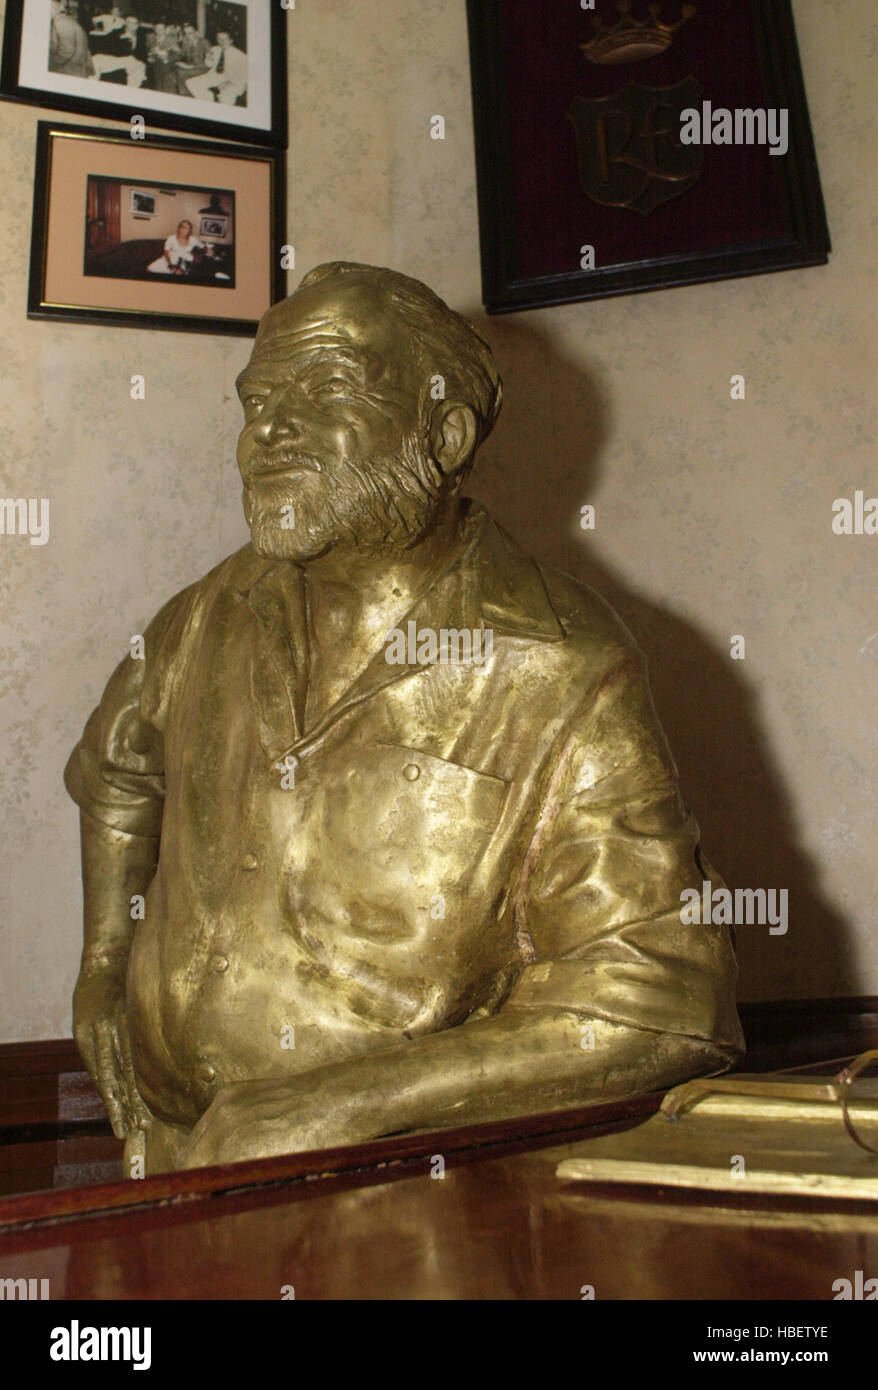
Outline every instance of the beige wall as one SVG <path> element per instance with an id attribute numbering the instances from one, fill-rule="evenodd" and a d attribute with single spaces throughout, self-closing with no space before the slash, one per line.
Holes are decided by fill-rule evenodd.
<path id="1" fill-rule="evenodd" d="M 121 240 L 148 238 L 165 238 L 176 231 L 180 221 L 189 220 L 195 236 L 203 241 L 218 244 L 231 243 L 234 239 L 233 219 L 230 214 L 226 237 L 202 237 L 199 230 L 201 223 L 200 209 L 207 207 L 209 203 L 209 192 L 181 190 L 172 195 L 162 193 L 151 187 L 125 183 L 121 188 Z M 131 212 L 131 190 L 142 188 L 156 197 L 155 215 L 148 218 L 136 218 Z M 232 196 L 226 194 L 222 205 L 231 212 Z"/>
<path id="2" fill-rule="evenodd" d="M 710 855 L 734 886 L 788 887 L 791 922 L 785 939 L 751 927 L 740 932 L 743 997 L 878 992 L 878 868 L 875 861 L 878 632 L 875 597 L 878 538 L 832 536 L 830 503 L 860 487 L 875 496 L 876 196 L 869 161 L 878 136 L 873 89 L 878 24 L 873 0 L 843 0 L 844 25 L 828 27 L 821 0 L 796 0 L 799 36 L 835 250 L 827 267 L 540 311 L 486 322 L 506 381 L 507 405 L 473 488 L 529 549 L 596 586 L 620 608 L 650 658 L 655 696 Z M 79 946 L 80 897 L 76 816 L 61 786 L 62 765 L 111 669 L 158 605 L 245 539 L 233 457 L 238 414 L 232 383 L 248 352 L 239 339 L 27 322 L 25 307 L 36 111 L 5 103 L 0 111 L 5 180 L 0 215 L 2 494 L 52 498 L 52 537 L 44 548 L 0 537 L 4 774 L 0 1036 L 9 1039 L 66 1035 Z M 425 279 L 455 306 L 478 316 L 480 300 L 467 41 L 463 1 L 385 0 L 377 7 L 346 0 L 302 0 L 291 13 L 291 135 L 289 233 L 301 271 L 332 256 L 384 263 Z M 748 379 L 748 400 L 731 402 L 728 378 L 739 371 Z M 577 528 L 583 502 L 597 505 L 597 532 Z M 729 660 L 729 638 L 746 635 L 746 661 Z M 429 139 L 429 117 L 446 116 L 447 140 Z M 146 376 L 147 401 L 129 399 L 133 373 Z"/>

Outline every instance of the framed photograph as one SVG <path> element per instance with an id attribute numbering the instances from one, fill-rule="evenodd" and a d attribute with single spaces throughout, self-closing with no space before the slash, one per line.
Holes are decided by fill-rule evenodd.
<path id="1" fill-rule="evenodd" d="M 0 84 L 0 96 L 20 102 L 127 121 L 140 115 L 148 128 L 157 127 L 281 148 L 287 146 L 286 51 L 287 10 L 268 0 L 136 0 L 118 5 L 107 0 L 7 0 Z"/>
<path id="2" fill-rule="evenodd" d="M 259 148 L 154 136 L 145 145 L 131 140 L 127 132 L 39 122 L 38 129 L 28 311 L 31 318 L 91 321 L 222 334 L 252 335 L 264 310 L 287 293 L 282 251 L 285 205 L 283 153 Z"/>
<path id="3" fill-rule="evenodd" d="M 825 263 L 831 247 L 789 0 L 660 0 L 570 0 L 546 8 L 526 0 L 468 0 L 484 302 L 489 314 Z"/>
<path id="4" fill-rule="evenodd" d="M 130 213 L 136 217 L 151 217 L 155 215 L 156 207 L 156 195 L 141 189 L 130 189 Z"/>
<path id="5" fill-rule="evenodd" d="M 228 221 L 227 216 L 202 215 L 199 230 L 199 235 L 210 238 L 224 239 L 227 235 Z"/>

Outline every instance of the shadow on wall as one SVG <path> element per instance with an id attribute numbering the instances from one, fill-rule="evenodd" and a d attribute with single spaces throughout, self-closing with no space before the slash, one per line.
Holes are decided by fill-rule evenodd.
<path id="1" fill-rule="evenodd" d="M 467 488 L 531 554 L 594 588 L 614 607 L 646 655 L 654 702 L 678 767 L 683 797 L 700 824 L 704 849 L 730 888 L 789 889 L 789 929 L 785 936 L 769 934 L 768 926 L 741 926 L 736 931 L 741 974 L 738 997 L 746 1000 L 851 995 L 860 992 L 848 923 L 821 893 L 819 866 L 800 848 L 791 798 L 762 729 L 757 698 L 747 678 L 747 667 L 682 617 L 635 592 L 599 558 L 600 512 L 596 534 L 579 528 L 579 506 L 598 502 L 604 455 L 614 429 L 611 404 L 598 381 L 561 355 L 550 340 L 518 319 L 471 314 L 471 319 L 493 346 L 504 383 L 505 399 L 497 434 L 490 441 Z M 631 579 L 636 583 L 638 558 L 631 554 Z"/>

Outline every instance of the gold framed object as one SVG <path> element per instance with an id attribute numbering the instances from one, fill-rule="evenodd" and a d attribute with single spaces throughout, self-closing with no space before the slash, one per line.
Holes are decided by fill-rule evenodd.
<path id="1" fill-rule="evenodd" d="M 580 1153 L 560 1163 L 556 1171 L 559 1180 L 658 1185 L 727 1192 L 878 1201 L 878 1080 L 860 1079 L 860 1073 L 878 1061 L 878 1050 L 862 1054 L 835 1075 L 825 1079 L 787 1073 L 698 1079 L 670 1090 L 656 1116 L 634 1129 L 583 1143 Z"/>

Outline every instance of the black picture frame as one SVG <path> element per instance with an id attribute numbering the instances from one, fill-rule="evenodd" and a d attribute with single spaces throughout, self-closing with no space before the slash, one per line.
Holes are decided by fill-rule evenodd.
<path id="1" fill-rule="evenodd" d="M 56 92 L 20 81 L 22 40 L 26 7 L 35 0 L 7 0 L 0 75 L 0 99 L 56 110 L 129 122 L 134 114 L 143 116 L 147 127 L 201 135 L 215 139 L 230 139 L 240 143 L 286 149 L 288 142 L 287 63 L 287 11 L 271 0 L 247 0 L 248 5 L 269 6 L 269 53 L 265 74 L 257 80 L 270 82 L 270 125 L 263 128 L 225 120 L 215 115 L 222 107 L 215 101 L 210 117 L 199 117 L 194 100 L 191 111 L 177 112 L 143 108 L 137 101 L 138 88 L 83 79 L 83 86 L 105 87 L 107 96 L 99 98 L 85 89 L 82 96 Z"/>
<path id="2" fill-rule="evenodd" d="M 704 251 L 614 261 L 611 256 L 593 269 L 572 268 L 564 273 L 522 274 L 519 270 L 519 248 L 514 201 L 516 171 L 510 146 L 510 94 L 504 40 L 504 0 L 467 0 L 475 136 L 483 302 L 489 315 L 823 264 L 827 263 L 831 245 L 790 0 L 740 0 L 752 13 L 766 107 L 788 108 L 790 115 L 790 145 L 787 155 L 776 160 L 779 191 L 788 221 L 789 235 L 772 239 L 723 245 Z M 555 22 L 554 8 L 539 15 L 545 26 Z M 641 0 L 634 0 L 634 12 L 647 11 Z M 628 82 L 640 78 L 630 62 Z"/>
<path id="3" fill-rule="evenodd" d="M 258 162 L 269 168 L 269 264 L 270 303 L 276 303 L 287 295 L 287 278 L 281 254 L 285 241 L 286 209 L 286 173 L 284 152 L 256 146 L 182 139 L 168 136 L 152 136 L 145 146 L 131 140 L 127 132 L 108 127 L 89 127 L 41 120 L 37 126 L 34 196 L 28 290 L 27 317 L 32 319 L 66 322 L 74 321 L 131 327 L 253 337 L 266 304 L 253 316 L 237 317 L 186 312 L 185 285 L 180 285 L 181 312 L 157 312 L 152 309 L 106 307 L 51 301 L 46 294 L 46 276 L 50 213 L 52 197 L 53 141 L 58 138 L 90 139 L 99 144 L 123 147 L 134 163 L 141 152 L 167 151 L 168 169 L 160 180 L 138 178 L 134 170 L 130 181 L 140 186 L 151 183 L 161 193 L 173 194 L 179 189 L 201 188 L 203 182 L 174 184 L 172 158 L 188 154 L 222 160 L 226 170 L 229 161 Z M 83 256 L 86 244 L 85 207 L 70 208 L 71 228 L 82 228 Z"/>

